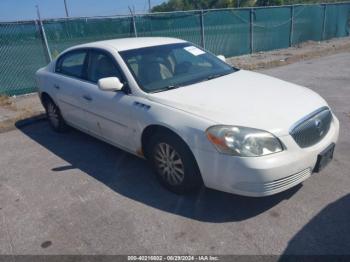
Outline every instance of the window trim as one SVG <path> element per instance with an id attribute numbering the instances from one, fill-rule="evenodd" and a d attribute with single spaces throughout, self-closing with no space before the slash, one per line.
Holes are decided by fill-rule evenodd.
<path id="1" fill-rule="evenodd" d="M 78 48 L 66 52 L 59 57 L 56 62 L 55 67 L 55 73 L 68 77 L 72 78 L 86 81 L 87 79 L 87 66 L 89 50 L 86 48 Z M 82 76 L 80 77 L 64 73 L 59 71 L 58 68 L 61 67 L 62 63 L 67 56 L 72 55 L 75 53 L 83 53 L 81 52 L 85 52 L 85 56 L 83 64 L 82 72 Z"/>
<path id="2" fill-rule="evenodd" d="M 118 71 L 121 77 L 120 81 L 125 84 L 127 83 L 127 81 L 125 75 L 123 71 L 114 57 L 111 53 L 106 50 L 99 48 L 91 47 L 93 48 L 88 48 L 88 52 L 86 70 L 86 81 L 97 85 L 97 82 L 96 82 L 89 80 L 89 76 L 88 74 L 90 70 L 91 58 L 91 53 L 94 52 L 101 53 L 107 56 L 112 62 Z"/>
<path id="3" fill-rule="evenodd" d="M 68 51 L 64 53 L 58 57 L 55 64 L 54 73 L 70 78 L 78 80 L 95 85 L 96 87 L 98 83 L 88 80 L 87 74 L 90 61 L 90 52 L 94 50 L 101 52 L 107 55 L 113 62 L 116 66 L 122 78 L 122 79 L 119 80 L 125 85 L 122 89 L 123 92 L 128 95 L 132 93 L 131 89 L 129 86 L 127 78 L 125 73 L 122 69 L 115 57 L 109 51 L 102 48 L 96 47 L 83 47 L 79 48 L 76 48 Z M 83 73 L 83 79 L 78 77 L 65 74 L 62 73 L 57 71 L 57 68 L 61 60 L 67 55 L 76 52 L 80 52 L 85 50 L 86 54 L 86 55 L 83 68 L 84 75 Z"/>

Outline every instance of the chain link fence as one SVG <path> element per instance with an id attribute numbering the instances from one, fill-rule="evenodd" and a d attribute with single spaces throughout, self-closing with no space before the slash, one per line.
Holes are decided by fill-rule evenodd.
<path id="1" fill-rule="evenodd" d="M 180 38 L 190 41 L 211 51 L 216 54 L 222 54 L 228 57 L 255 52 L 284 48 L 309 40 L 319 41 L 349 35 L 350 3 L 339 3 L 335 4 L 296 5 L 276 7 L 204 10 L 164 13 L 156 13 L 130 16 L 71 18 L 10 23 L 0 23 L 0 94 L 13 95 L 28 93 L 35 91 L 35 84 L 34 75 L 37 69 L 43 66 L 65 49 L 77 44 L 106 39 L 141 36 L 164 36 Z"/>
<path id="2" fill-rule="evenodd" d="M 10 95 L 27 93 L 35 90 L 34 75 L 35 71 L 46 63 L 45 54 L 46 50 L 44 48 L 39 32 L 38 24 L 34 21 L 32 22 L 14 23 L 0 24 L 0 94 L 6 94 Z"/>

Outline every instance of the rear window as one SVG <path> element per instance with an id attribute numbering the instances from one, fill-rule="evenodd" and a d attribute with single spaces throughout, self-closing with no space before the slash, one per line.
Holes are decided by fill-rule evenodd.
<path id="1" fill-rule="evenodd" d="M 65 54 L 64 56 L 59 59 L 57 64 L 56 67 L 56 72 L 66 75 L 75 77 L 80 78 L 84 78 L 84 66 L 87 52 L 85 51 L 73 51 L 73 52 Z"/>

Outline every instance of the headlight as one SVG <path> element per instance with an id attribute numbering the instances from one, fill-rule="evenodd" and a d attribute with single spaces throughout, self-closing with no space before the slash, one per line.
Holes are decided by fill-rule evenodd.
<path id="1" fill-rule="evenodd" d="M 235 126 L 231 126 L 217 125 L 218 126 L 213 126 L 207 129 L 206 133 L 208 138 L 213 144 L 219 152 L 232 155 L 246 157 L 251 157 L 262 156 L 271 154 L 283 151 L 283 147 L 279 139 L 270 133 L 262 130 L 244 127 Z"/>

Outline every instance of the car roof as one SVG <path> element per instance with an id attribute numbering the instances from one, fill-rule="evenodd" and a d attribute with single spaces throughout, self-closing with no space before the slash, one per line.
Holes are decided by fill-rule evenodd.
<path id="1" fill-rule="evenodd" d="M 169 44 L 182 43 L 187 42 L 180 39 L 164 37 L 134 37 L 132 38 L 125 38 L 106 40 L 82 44 L 68 49 L 71 50 L 77 48 L 101 48 L 112 47 L 118 51 L 122 51 L 141 48 L 146 47 L 156 46 Z"/>

